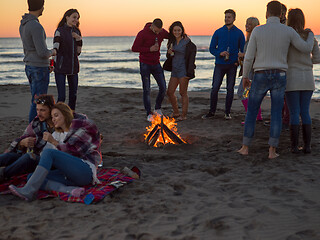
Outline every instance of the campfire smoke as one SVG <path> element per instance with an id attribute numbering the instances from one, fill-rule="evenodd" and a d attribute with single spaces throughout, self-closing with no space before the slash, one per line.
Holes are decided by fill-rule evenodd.
<path id="1" fill-rule="evenodd" d="M 174 119 L 170 119 L 169 117 L 161 116 L 157 114 L 153 116 L 153 120 L 151 126 L 147 127 L 146 128 L 147 132 L 144 134 L 145 138 L 145 142 L 150 146 L 158 147 L 161 146 L 168 144 L 181 144 L 186 143 L 179 135 L 177 132 L 177 124 Z"/>

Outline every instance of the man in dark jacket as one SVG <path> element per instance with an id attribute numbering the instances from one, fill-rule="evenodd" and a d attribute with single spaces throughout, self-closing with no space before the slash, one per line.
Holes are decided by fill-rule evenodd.
<path id="1" fill-rule="evenodd" d="M 159 92 L 156 100 L 155 109 L 155 113 L 162 115 L 161 109 L 161 105 L 163 100 L 166 93 L 166 84 L 164 75 L 163 70 L 160 64 L 160 51 L 161 43 L 164 39 L 168 39 L 168 32 L 162 28 L 163 24 L 161 19 L 156 19 L 151 23 L 147 23 L 144 28 L 144 29 L 139 32 L 133 44 L 132 49 L 133 52 L 139 52 L 140 72 L 143 85 L 143 100 L 145 109 L 147 113 L 147 120 L 152 121 L 153 116 L 153 112 L 151 111 L 150 94 L 150 75 L 151 73 L 157 82 L 159 88 Z"/>
<path id="2" fill-rule="evenodd" d="M 36 109 L 36 105 L 34 102 L 36 95 L 46 94 L 48 89 L 49 81 L 49 57 L 56 55 L 56 50 L 52 49 L 52 50 L 47 49 L 46 40 L 46 35 L 44 30 L 42 26 L 39 22 L 38 17 L 41 16 L 44 9 L 44 0 L 28 0 L 29 12 L 25 14 L 22 18 L 19 30 L 23 46 L 25 56 L 23 60 L 25 63 L 25 70 L 27 77 L 29 81 L 31 92 L 32 97 L 29 115 L 29 122 L 31 122 L 37 114 Z"/>

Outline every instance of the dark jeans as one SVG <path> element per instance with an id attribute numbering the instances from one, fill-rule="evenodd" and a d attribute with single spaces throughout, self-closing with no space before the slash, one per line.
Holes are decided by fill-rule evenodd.
<path id="1" fill-rule="evenodd" d="M 290 124 L 293 125 L 299 125 L 300 121 L 299 117 L 301 116 L 302 124 L 309 125 L 312 123 L 311 118 L 309 112 L 309 108 L 311 99 L 313 92 L 314 91 L 289 91 L 285 93 L 287 101 L 287 104 L 289 108 L 290 116 Z"/>
<path id="2" fill-rule="evenodd" d="M 29 82 L 31 94 L 32 96 L 29 114 L 29 122 L 30 122 L 35 118 L 37 114 L 36 109 L 36 105 L 34 102 L 35 96 L 38 96 L 42 94 L 46 94 L 48 90 L 50 72 L 49 71 L 49 67 L 38 67 L 25 65 L 25 72 Z"/>
<path id="3" fill-rule="evenodd" d="M 66 87 L 65 89 L 66 77 L 67 77 L 69 89 L 69 100 L 68 104 L 71 109 L 74 110 L 75 110 L 77 96 L 78 80 L 78 74 L 71 75 L 67 75 L 59 73 L 55 73 L 55 78 L 58 94 L 58 98 L 57 102 L 65 102 L 66 96 Z"/>
<path id="4" fill-rule="evenodd" d="M 232 104 L 234 95 L 234 88 L 237 69 L 237 66 L 233 64 L 216 64 L 215 67 L 213 77 L 212 87 L 210 99 L 210 112 L 215 113 L 216 111 L 217 104 L 218 98 L 218 93 L 224 77 L 226 74 L 227 78 L 227 92 L 225 106 L 225 113 L 229 115 L 231 108 Z"/>
<path id="5" fill-rule="evenodd" d="M 150 96 L 150 74 L 152 74 L 158 84 L 159 90 L 156 100 L 155 109 L 161 109 L 161 105 L 166 93 L 166 84 L 164 75 L 163 70 L 160 64 L 152 65 L 147 64 L 140 62 L 140 71 L 143 87 L 143 99 L 145 110 L 147 111 L 147 115 L 151 114 L 152 113 L 151 109 Z"/>
<path id="6" fill-rule="evenodd" d="M 36 159 L 33 159 L 28 153 L 24 154 L 20 154 L 11 152 L 9 153 L 0 154 L 0 165 L 1 167 L 5 166 L 4 174 L 5 178 L 10 178 L 14 176 L 23 174 L 33 172 L 38 164 L 39 160 L 39 156 L 36 156 Z"/>

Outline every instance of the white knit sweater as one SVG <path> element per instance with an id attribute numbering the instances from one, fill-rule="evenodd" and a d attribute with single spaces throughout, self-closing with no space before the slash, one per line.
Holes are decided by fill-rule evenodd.
<path id="1" fill-rule="evenodd" d="M 280 69 L 285 71 L 288 69 L 287 58 L 289 48 L 290 44 L 296 47 L 300 52 L 310 53 L 313 47 L 314 34 L 310 32 L 307 41 L 304 41 L 297 33 L 294 29 L 285 25 L 280 23 L 280 19 L 277 17 L 269 17 L 266 24 L 254 28 L 250 38 L 246 54 L 245 55 L 243 77 L 248 78 L 251 68 L 255 71 L 273 69 Z"/>
<path id="2" fill-rule="evenodd" d="M 303 53 L 299 51 L 291 45 L 289 49 L 288 57 L 288 61 L 287 80 L 286 91 L 300 91 L 307 90 L 311 91 L 315 90 L 315 84 L 313 74 L 313 63 L 320 63 L 320 52 L 318 42 L 315 38 L 313 48 L 311 53 Z"/>

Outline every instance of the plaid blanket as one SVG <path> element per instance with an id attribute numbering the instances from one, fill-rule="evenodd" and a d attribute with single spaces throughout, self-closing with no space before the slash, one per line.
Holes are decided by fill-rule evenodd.
<path id="1" fill-rule="evenodd" d="M 92 203 L 96 203 L 102 200 L 104 197 L 120 187 L 121 187 L 133 181 L 134 179 L 123 174 L 117 169 L 98 169 L 97 174 L 98 179 L 100 180 L 101 184 L 84 186 L 86 190 L 84 195 L 80 197 L 73 197 L 66 193 L 57 192 L 53 191 L 39 191 L 37 198 L 42 199 L 52 197 L 58 197 L 62 200 L 68 202 L 73 202 L 89 204 Z M 20 176 L 14 177 L 8 182 L 4 183 L 0 185 L 0 194 L 4 195 L 5 194 L 9 194 L 11 193 L 8 187 L 11 184 L 20 187 L 24 186 L 26 182 L 27 178 L 27 174 L 25 174 Z"/>

